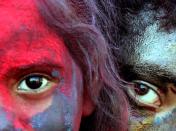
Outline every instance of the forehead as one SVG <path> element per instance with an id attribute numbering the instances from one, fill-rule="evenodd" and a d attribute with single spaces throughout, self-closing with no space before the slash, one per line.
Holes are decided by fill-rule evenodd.
<path id="1" fill-rule="evenodd" d="M 20 0 L 0 0 L 0 24 L 1 22 L 0 29 L 0 49 L 4 49 L 6 47 L 8 48 L 15 45 L 16 44 L 21 45 L 30 44 L 28 43 L 38 41 L 34 44 L 37 46 L 37 43 L 48 43 L 48 45 L 52 46 L 56 41 L 60 43 L 62 43 L 60 38 L 57 37 L 59 36 L 55 34 L 52 29 L 47 26 L 44 21 L 41 17 L 35 3 L 37 1 L 33 0 L 24 0 L 26 1 Z"/>
<path id="2" fill-rule="evenodd" d="M 161 21 L 154 19 L 157 16 L 161 16 L 162 14 L 162 9 L 161 12 L 155 12 L 151 10 L 146 10 L 144 9 L 137 15 L 131 19 L 130 24 L 131 28 L 129 32 L 128 36 L 123 38 L 126 42 L 121 44 L 121 55 L 123 58 L 122 64 L 129 65 L 132 67 L 133 72 L 137 73 L 138 74 L 146 74 L 146 76 L 152 76 L 150 75 L 156 76 L 156 73 L 159 77 L 164 76 L 168 76 L 172 75 L 175 79 L 176 67 L 176 56 L 175 58 L 176 52 L 176 29 L 174 29 L 170 32 L 165 31 L 160 28 L 160 23 Z"/>
<path id="3" fill-rule="evenodd" d="M 142 40 L 138 45 L 138 46 L 136 49 L 136 54 L 138 54 L 139 62 L 144 63 L 148 63 L 156 65 L 160 65 L 160 67 L 163 67 L 172 69 L 172 72 L 176 72 L 176 67 L 175 69 L 176 61 L 176 56 L 175 58 L 176 52 L 176 31 L 174 31 L 170 33 L 158 30 L 159 24 L 160 23 L 155 22 L 155 23 L 147 27 L 145 31 L 144 32 Z"/>
<path id="4" fill-rule="evenodd" d="M 3 19 L 7 17 L 8 17 L 9 20 L 13 18 L 15 18 L 16 22 L 24 21 L 26 19 L 30 20 L 32 17 L 32 19 L 37 18 L 37 13 L 36 15 L 37 9 L 35 6 L 35 1 L 33 0 L 24 0 L 26 1 L 20 0 L 14 0 L 16 1 L 10 0 L 0 0 L 0 8 L 1 12 L 0 12 L 3 17 L 0 17 Z"/>
<path id="5" fill-rule="evenodd" d="M 35 6 L 35 2 L 32 0 L 24 0 L 26 1 L 20 0 L 0 0 L 0 24 L 1 22 L 0 28 L 1 32 L 0 33 L 0 40 L 2 40 L 6 37 L 10 36 L 12 34 L 10 33 L 16 32 L 21 29 L 25 27 L 26 27 L 29 29 L 36 29 L 36 27 L 40 30 L 41 30 L 44 24 L 43 23 L 42 19 L 41 19 L 36 7 Z"/>
<path id="6" fill-rule="evenodd" d="M 19 65 L 26 65 L 40 60 L 45 57 L 46 57 L 53 60 L 57 58 L 57 64 L 58 64 L 63 67 L 63 63 L 67 60 L 61 59 L 64 58 L 70 55 L 69 54 L 66 48 L 62 39 L 55 34 L 55 32 L 46 25 L 40 15 L 35 5 L 35 1 L 33 0 L 0 0 L 0 35 L 0 66 L 4 65 L 1 63 L 6 63 L 9 69 L 12 66 L 17 65 L 17 60 Z M 10 63 L 12 64 L 8 64 L 8 61 L 14 61 Z"/>

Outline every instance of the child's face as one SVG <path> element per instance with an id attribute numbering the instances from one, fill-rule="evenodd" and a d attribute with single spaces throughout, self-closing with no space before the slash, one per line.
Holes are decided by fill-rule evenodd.
<path id="1" fill-rule="evenodd" d="M 27 130 L 25 131 L 40 130 L 44 131 L 47 130 L 53 131 L 57 130 L 78 131 L 82 114 L 83 81 L 81 72 L 79 68 L 72 58 L 64 44 L 63 40 L 56 35 L 52 30 L 48 28 L 40 17 L 36 8 L 33 0 L 0 0 L 0 70 L 0 130 Z"/>

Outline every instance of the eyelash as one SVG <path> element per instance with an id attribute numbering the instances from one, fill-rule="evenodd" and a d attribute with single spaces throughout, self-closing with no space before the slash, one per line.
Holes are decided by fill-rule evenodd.
<path id="1" fill-rule="evenodd" d="M 54 78 L 51 77 L 51 73 L 50 76 L 48 73 L 38 72 L 32 72 L 28 74 L 21 77 L 18 81 L 20 83 L 24 78 L 29 77 L 35 75 L 40 75 L 46 77 L 47 79 L 52 81 Z"/>
<path id="2" fill-rule="evenodd" d="M 36 99 L 40 99 L 49 94 L 51 94 L 51 93 L 55 88 L 59 86 L 60 87 L 63 83 L 63 79 L 53 78 L 53 77 L 43 73 L 42 74 L 40 73 L 33 73 L 29 74 L 25 76 L 24 76 L 18 81 L 17 82 L 13 88 L 14 92 L 20 96 L 23 96 L 25 98 Z M 25 90 L 24 89 L 23 87 L 25 86 L 19 86 L 22 85 L 22 81 L 23 83 L 26 79 L 27 78 L 31 76 L 31 77 L 36 76 L 40 76 L 45 79 L 47 79 L 47 83 L 48 82 L 44 87 L 45 88 L 33 89 L 35 90 L 31 89 Z"/>
<path id="3" fill-rule="evenodd" d="M 17 74 L 18 78 L 22 79 L 23 78 L 27 76 L 30 76 L 30 74 L 41 74 L 49 78 L 49 79 L 52 78 L 51 74 L 52 70 L 50 69 L 46 69 L 45 67 L 43 71 L 43 69 L 33 68 L 35 69 L 28 69 L 21 72 L 18 72 L 21 74 Z"/>
<path id="4" fill-rule="evenodd" d="M 61 69 L 50 67 L 34 67 L 34 68 L 15 70 L 11 73 L 10 72 L 5 75 L 4 78 L 5 84 L 7 85 L 8 89 L 14 91 L 12 92 L 16 92 L 16 94 L 18 94 L 17 90 L 16 90 L 19 84 L 26 78 L 32 75 L 38 75 L 42 76 L 48 80 L 52 84 L 53 82 L 53 86 L 51 86 L 52 89 L 50 90 L 54 89 L 55 85 L 57 85 L 57 87 L 62 85 L 64 81 L 64 79 L 61 73 L 60 72 Z M 53 71 L 57 71 L 58 72 L 58 76 L 54 76 L 52 73 Z M 50 84 L 49 82 L 48 84 Z"/>
<path id="5" fill-rule="evenodd" d="M 160 94 L 162 93 L 158 91 L 158 88 L 151 84 L 144 81 L 139 80 L 135 80 L 131 86 L 129 85 L 130 86 L 126 88 L 128 88 L 128 92 L 129 96 L 133 99 L 138 106 L 148 107 L 152 107 L 156 108 L 160 106 L 162 103 Z M 136 88 L 137 89 L 141 90 L 143 88 L 141 87 L 146 88 L 147 88 L 147 92 L 144 94 L 138 94 L 138 92 L 136 92 Z M 158 100 L 156 101 L 160 103 L 160 105 L 159 106 L 154 103 L 155 101 L 152 100 Z M 133 90 L 132 88 L 133 86 Z M 149 97 L 150 95 L 150 99 Z M 156 99 L 157 98 L 159 99 Z"/>

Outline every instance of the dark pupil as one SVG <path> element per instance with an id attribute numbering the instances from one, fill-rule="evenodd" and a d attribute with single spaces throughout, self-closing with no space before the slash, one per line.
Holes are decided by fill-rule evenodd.
<path id="1" fill-rule="evenodd" d="M 25 82 L 26 80 L 26 85 L 31 89 L 36 89 L 40 88 L 40 87 L 42 84 L 42 77 L 40 76 L 31 76 L 27 78 L 26 78 Z"/>
<path id="2" fill-rule="evenodd" d="M 135 89 L 134 89 L 137 95 L 146 95 L 148 93 L 149 89 L 147 86 L 140 84 L 135 84 Z"/>

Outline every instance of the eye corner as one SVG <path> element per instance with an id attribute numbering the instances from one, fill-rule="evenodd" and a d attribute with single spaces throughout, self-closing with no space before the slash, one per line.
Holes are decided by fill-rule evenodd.
<path id="1" fill-rule="evenodd" d="M 157 87 L 156 87 L 153 85 L 147 82 L 140 80 L 133 80 L 130 84 L 127 89 L 127 92 L 129 96 L 138 106 L 145 107 L 149 107 L 157 109 L 162 105 L 162 102 L 160 97 L 160 93 L 158 91 Z"/>

